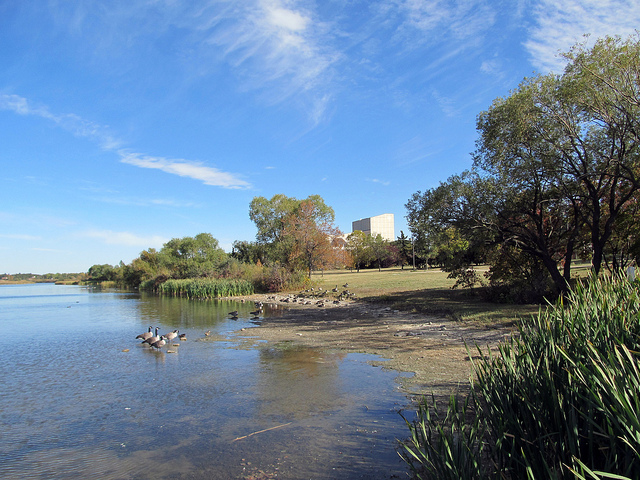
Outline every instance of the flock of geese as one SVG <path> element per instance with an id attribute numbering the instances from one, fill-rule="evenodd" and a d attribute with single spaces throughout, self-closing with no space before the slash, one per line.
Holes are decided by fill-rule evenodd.
<path id="1" fill-rule="evenodd" d="M 158 349 L 158 350 L 168 343 L 172 343 L 174 339 L 178 337 L 182 341 L 186 340 L 186 334 L 180 334 L 178 330 L 175 330 L 166 334 L 158 336 L 159 327 L 155 327 L 155 333 L 152 333 L 153 327 L 149 325 L 148 331 L 143 333 L 136 336 L 136 339 L 141 339 L 143 344 L 147 344 L 154 348 Z"/>
<path id="2" fill-rule="evenodd" d="M 180 334 L 178 329 L 162 335 L 158 335 L 159 331 L 159 327 L 155 327 L 155 331 L 153 331 L 153 326 L 149 326 L 147 331 L 136 336 L 136 339 L 141 339 L 143 344 L 147 344 L 158 350 L 164 346 L 172 343 L 175 338 L 179 338 L 180 341 L 186 341 L 186 334 Z M 263 303 L 258 301 L 259 302 L 255 302 L 256 310 L 251 312 L 252 319 L 258 319 L 263 310 Z M 239 319 L 239 312 L 237 310 L 227 313 L 233 321 Z M 209 336 L 211 332 L 210 330 L 205 332 L 205 336 Z"/>

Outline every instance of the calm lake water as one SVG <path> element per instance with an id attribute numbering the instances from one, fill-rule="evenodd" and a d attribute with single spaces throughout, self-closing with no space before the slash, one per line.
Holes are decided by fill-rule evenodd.
<path id="1" fill-rule="evenodd" d="M 0 327 L 4 333 L 0 364 L 3 372 L 0 393 L 0 478 L 5 479 L 316 479 L 407 478 L 407 469 L 396 453 L 397 440 L 409 434 L 398 411 L 410 403 L 395 380 L 399 373 L 368 365 L 373 356 L 258 342 L 248 349 L 232 332 L 255 325 L 250 319 L 253 303 L 196 301 L 68 286 L 42 284 L 0 286 Z M 134 338 L 152 325 L 164 333 L 177 329 L 188 337 L 176 347 L 157 352 Z M 228 311 L 240 310 L 239 320 L 228 319 Z"/>

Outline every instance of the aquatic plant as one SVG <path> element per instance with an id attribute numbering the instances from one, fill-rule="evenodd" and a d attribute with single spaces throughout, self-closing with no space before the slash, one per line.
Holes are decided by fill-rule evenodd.
<path id="1" fill-rule="evenodd" d="M 431 406 L 424 402 L 419 405 L 417 420 L 408 423 L 412 435 L 401 454 L 420 478 L 453 478 L 464 467 L 468 473 L 468 457 L 454 456 L 449 453 L 455 447 L 475 456 L 479 468 L 458 478 L 565 479 L 640 478 L 640 366 L 640 284 L 620 277 L 594 279 L 578 285 L 569 296 L 522 324 L 518 334 L 499 346 L 499 354 L 484 353 L 478 348 L 481 357 L 473 364 L 477 379 L 462 410 L 458 400 L 450 400 L 446 415 L 442 416 Z M 466 408 L 473 404 L 472 413 Z"/>
<path id="2" fill-rule="evenodd" d="M 163 295 L 179 296 L 199 299 L 249 295 L 254 293 L 254 288 L 252 283 L 241 279 L 169 279 L 157 286 L 157 292 Z"/>

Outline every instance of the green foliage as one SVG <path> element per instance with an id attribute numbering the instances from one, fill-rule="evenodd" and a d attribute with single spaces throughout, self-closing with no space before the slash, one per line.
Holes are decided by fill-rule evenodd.
<path id="1" fill-rule="evenodd" d="M 205 299 L 234 296 L 249 295 L 254 293 L 253 284 L 245 280 L 209 279 L 168 279 L 157 287 L 157 292 L 163 295 L 178 296 L 190 298 Z"/>
<path id="2" fill-rule="evenodd" d="M 566 55 L 570 63 L 563 75 L 550 74 L 526 79 L 507 98 L 497 98 L 488 110 L 478 115 L 477 124 L 479 135 L 472 170 L 452 177 L 435 189 L 414 194 L 407 204 L 409 226 L 424 255 L 440 254 L 447 245 L 446 230 L 454 227 L 469 245 L 438 261 L 447 269 L 451 263 L 459 263 L 451 269 L 464 272 L 463 263 L 470 265 L 480 255 L 499 246 L 512 247 L 533 258 L 545 269 L 557 295 L 569 290 L 572 257 L 587 242 L 594 271 L 599 274 L 604 264 L 614 269 L 623 268 L 632 255 L 640 237 L 637 216 L 640 191 L 640 34 L 624 40 L 609 37 L 599 40 L 591 50 L 579 45 Z M 514 268 L 512 282 L 522 284 L 527 280 Z"/>
<path id="3" fill-rule="evenodd" d="M 347 237 L 346 249 L 350 254 L 354 265 L 358 272 L 361 267 L 374 257 L 373 256 L 369 244 L 369 236 L 361 231 L 355 231 Z"/>
<path id="4" fill-rule="evenodd" d="M 468 397 L 461 405 L 457 396 L 450 396 L 448 407 L 444 413 L 438 407 L 434 397 L 430 402 L 424 399 L 420 402 L 416 420 L 412 422 L 403 417 L 411 433 L 410 439 L 403 444 L 404 452 L 400 455 L 410 466 L 417 479 L 428 479 L 432 478 L 456 480 L 477 480 L 486 478 L 486 467 L 482 463 L 486 427 L 481 417 L 477 415 Z"/>
<path id="5" fill-rule="evenodd" d="M 391 242 L 398 250 L 398 262 L 401 266 L 408 265 L 412 264 L 412 246 L 411 239 L 407 238 L 403 231 L 401 229 L 400 235 L 395 242 Z"/>
<path id="6" fill-rule="evenodd" d="M 89 280 L 95 282 L 112 281 L 117 278 L 117 273 L 116 268 L 108 264 L 96 265 L 91 266 L 88 271 Z"/>
<path id="7" fill-rule="evenodd" d="M 445 429 L 451 418 L 461 419 L 457 404 L 450 405 L 445 422 L 430 417 L 425 406 L 420 406 L 418 419 L 411 427 L 413 441 L 406 448 L 408 461 L 412 461 L 417 471 L 435 471 L 436 478 L 449 478 L 467 464 L 465 459 L 442 457 L 448 453 L 432 445 L 462 441 L 466 450 L 478 453 L 484 465 L 492 467 L 467 478 L 505 479 L 640 478 L 640 367 L 640 284 L 621 277 L 594 279 L 577 286 L 565 302 L 561 300 L 520 327 L 519 334 L 500 346 L 499 355 L 485 354 L 479 349 L 481 359 L 475 363 L 477 381 L 471 395 L 474 411 L 466 425 L 455 427 L 462 433 L 466 428 L 475 435 L 448 435 Z M 435 439 L 418 433 L 439 427 Z"/>
<path id="8" fill-rule="evenodd" d="M 162 265 L 169 269 L 173 278 L 193 278 L 215 276 L 217 272 L 226 260 L 227 255 L 219 246 L 217 240 L 208 233 L 202 233 L 193 237 L 175 238 L 164 244 L 160 252 L 160 261 Z"/>

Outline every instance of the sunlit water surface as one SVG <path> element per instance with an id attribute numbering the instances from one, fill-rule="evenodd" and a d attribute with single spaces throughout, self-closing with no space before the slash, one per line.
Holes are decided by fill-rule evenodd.
<path id="1" fill-rule="evenodd" d="M 196 301 L 46 284 L 0 286 L 0 325 L 3 335 L 0 399 L 0 479 L 234 479 L 308 479 L 406 478 L 407 469 L 396 453 L 397 439 L 408 436 L 399 412 L 408 402 L 395 380 L 398 374 L 367 364 L 374 356 L 262 343 L 245 349 L 232 332 L 252 326 L 252 303 Z M 152 325 L 164 333 L 177 329 L 188 336 L 179 346 L 157 352 L 134 338 Z M 229 320 L 228 311 L 240 310 L 239 320 Z"/>

